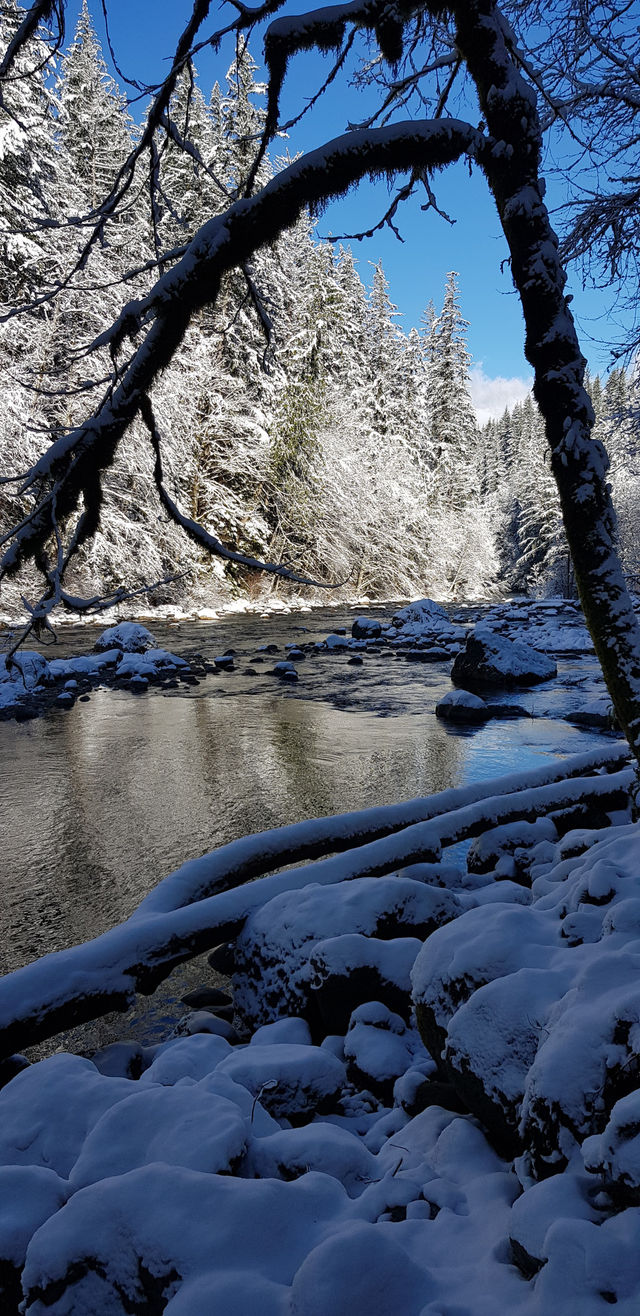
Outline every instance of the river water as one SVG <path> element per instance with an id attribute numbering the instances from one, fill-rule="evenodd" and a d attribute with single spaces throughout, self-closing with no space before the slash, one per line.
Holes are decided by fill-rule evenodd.
<path id="1" fill-rule="evenodd" d="M 455 729 L 435 718 L 435 704 L 450 687 L 449 663 L 413 664 L 389 652 L 365 655 L 363 667 L 348 666 L 348 654 L 313 653 L 300 666 L 297 686 L 282 686 L 269 670 L 289 642 L 314 640 L 343 625 L 350 631 L 353 611 L 325 609 L 267 619 L 242 615 L 220 622 L 152 626 L 157 643 L 186 656 L 197 651 L 210 660 L 231 646 L 237 651 L 235 672 L 209 675 L 198 684 L 136 696 L 124 690 L 98 689 L 68 712 L 53 709 L 35 721 L 0 723 L 0 805 L 2 820 L 0 935 L 0 970 L 5 973 L 47 952 L 96 936 L 127 916 L 158 879 L 188 859 L 244 834 L 311 817 L 401 800 L 538 764 L 549 756 L 585 751 L 598 743 L 599 733 L 575 728 L 561 720 L 562 714 L 590 695 L 599 672 L 594 657 L 560 662 L 558 680 L 512 697 L 531 711 L 532 718 L 490 722 L 478 728 Z M 97 633 L 84 628 L 64 629 L 56 656 L 90 651 Z M 255 666 L 259 645 L 277 643 L 280 653 Z M 175 995 L 194 977 L 179 970 Z M 366 613 L 389 617 L 389 608 Z M 258 675 L 243 674 L 251 661 Z"/>

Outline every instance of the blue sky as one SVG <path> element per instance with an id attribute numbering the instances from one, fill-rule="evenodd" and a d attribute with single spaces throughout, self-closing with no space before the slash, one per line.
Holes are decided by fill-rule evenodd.
<path id="1" fill-rule="evenodd" d="M 419 323 L 430 297 L 438 308 L 448 271 L 458 271 L 463 314 L 470 323 L 468 342 L 473 358 L 474 399 L 483 417 L 524 395 L 531 374 L 523 352 L 523 324 L 519 303 L 512 290 L 508 268 L 501 270 L 507 251 L 493 202 L 479 171 L 470 174 L 464 163 L 440 173 L 435 188 L 439 205 L 456 221 L 451 225 L 434 213 L 422 213 L 419 199 L 404 205 L 397 216 L 403 244 L 387 229 L 352 245 L 364 282 L 370 278 L 370 263 L 382 259 L 391 295 L 401 313 L 400 322 L 406 330 Z M 151 81 L 160 79 L 191 4 L 176 0 L 108 0 L 113 45 L 124 73 Z M 345 129 L 347 121 L 367 116 L 367 94 L 349 89 L 338 79 L 333 89 L 282 145 L 292 153 L 310 149 Z M 357 232 L 377 221 L 390 203 L 387 186 L 366 184 L 326 211 L 319 225 L 320 236 Z M 575 277 L 569 281 L 583 349 L 593 371 L 606 371 L 609 352 L 598 340 L 606 338 L 606 318 L 603 299 L 596 293 L 584 292 Z M 287 118 L 298 112 L 319 84 L 331 61 L 307 53 L 291 64 L 282 105 Z M 201 87 L 207 95 L 216 77 L 222 83 L 233 54 L 233 45 L 226 45 L 217 56 L 205 51 L 198 63 Z M 212 5 L 213 18 L 202 31 L 208 32 L 230 20 L 233 10 L 227 3 L 219 14 Z M 99 36 L 103 39 L 104 29 L 99 0 L 88 0 Z M 81 0 L 71 0 L 68 11 L 69 37 L 74 27 Z M 253 41 L 253 58 L 260 59 L 260 43 Z M 302 2 L 296 8 L 302 13 L 306 6 Z"/>

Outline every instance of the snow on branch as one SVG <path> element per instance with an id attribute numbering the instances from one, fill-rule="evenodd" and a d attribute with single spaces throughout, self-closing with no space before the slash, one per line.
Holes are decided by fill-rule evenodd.
<path id="1" fill-rule="evenodd" d="M 332 852 L 351 849 L 408 827 L 494 796 L 549 785 L 600 770 L 619 771 L 629 760 L 627 746 L 612 745 L 604 756 L 602 748 L 523 772 L 447 790 L 401 803 L 297 823 L 243 838 L 186 863 L 162 880 L 143 900 L 132 918 L 145 917 L 152 913 L 168 912 L 263 875 L 266 871 Z"/>
<path id="2" fill-rule="evenodd" d="M 618 560 L 616 520 L 606 479 L 608 459 L 602 444 L 590 437 L 595 416 L 584 383 L 585 364 L 565 290 L 566 276 L 560 259 L 558 239 L 551 226 L 540 175 L 542 136 L 534 88 L 524 79 L 510 49 L 510 29 L 497 5 L 488 0 L 451 0 L 458 48 L 477 90 L 479 102 L 493 145 L 484 152 L 481 162 L 495 201 L 511 255 L 511 268 L 526 324 L 525 353 L 534 370 L 534 395 L 542 413 L 581 602 L 618 719 L 636 756 L 640 760 L 640 629 Z"/>
<path id="3" fill-rule="evenodd" d="M 64 0 L 36 0 L 27 12 L 8 45 L 0 64 L 0 81 L 10 75 L 19 54 L 29 44 L 41 25 L 54 17 L 57 27 L 52 55 L 60 48 L 64 40 L 65 29 L 64 16 Z"/>
<path id="4" fill-rule="evenodd" d="M 234 890 L 223 891 L 168 912 L 149 912 L 148 904 L 119 927 L 86 944 L 49 955 L 0 981 L 0 1055 L 6 1055 L 69 1027 L 116 1009 L 123 1010 L 131 1004 L 137 990 L 149 995 L 176 965 L 238 934 L 250 914 L 281 892 L 299 890 L 310 883 L 330 885 L 357 877 L 384 875 L 414 862 L 438 858 L 442 847 L 479 834 L 488 827 L 537 816 L 588 801 L 615 808 L 628 797 L 635 774 L 628 768 L 611 774 L 571 778 L 545 785 L 527 786 L 521 777 L 522 789 L 474 801 L 474 788 L 455 793 L 458 807 L 320 862 L 266 876 Z M 312 838 L 320 823 L 299 824 L 295 833 L 300 846 L 306 826 Z M 238 845 L 254 846 L 262 838 L 249 838 Z M 341 819 L 331 821 L 341 831 Z"/>
<path id="5" fill-rule="evenodd" d="M 170 518 L 193 540 L 213 555 L 242 566 L 272 574 L 295 583 L 321 588 L 332 589 L 341 588 L 349 580 L 323 582 L 296 572 L 282 564 L 261 561 L 227 547 L 191 518 L 182 513 L 164 485 L 161 455 L 160 438 L 150 401 L 146 396 L 141 402 L 141 414 L 149 432 L 155 457 L 154 472 L 154 479 L 160 500 Z"/>
<path id="6" fill-rule="evenodd" d="M 294 224 L 305 207 L 316 207 L 345 192 L 363 178 L 440 168 L 464 155 L 477 155 L 488 142 L 481 132 L 461 120 L 448 119 L 436 121 L 402 122 L 382 128 L 348 133 L 297 159 L 253 197 L 243 199 L 200 227 L 179 263 L 162 275 L 146 297 L 128 303 L 110 330 L 95 341 L 94 347 L 108 346 L 114 355 L 126 336 L 145 335 L 93 416 L 56 440 L 30 470 L 23 491 L 37 494 L 36 507 L 8 533 L 6 550 L 0 562 L 0 579 L 16 572 L 27 559 L 37 557 L 59 525 L 66 525 L 83 500 L 85 506 L 73 538 L 74 551 L 99 523 L 102 473 L 110 466 L 127 427 L 139 412 L 155 378 L 169 364 L 195 312 L 216 300 L 223 274 L 246 263 L 257 249 L 269 243 Z"/>
<path id="7" fill-rule="evenodd" d="M 347 4 L 327 6 L 303 14 L 277 19 L 269 25 L 264 42 L 265 61 L 269 74 L 267 109 L 262 152 L 277 130 L 280 96 L 289 60 L 302 51 L 315 49 L 325 52 L 339 49 L 344 40 L 347 24 L 375 31 L 384 56 L 394 63 L 401 55 L 401 36 L 403 25 L 420 7 L 414 3 L 403 2 L 392 4 L 377 0 L 351 0 Z"/>

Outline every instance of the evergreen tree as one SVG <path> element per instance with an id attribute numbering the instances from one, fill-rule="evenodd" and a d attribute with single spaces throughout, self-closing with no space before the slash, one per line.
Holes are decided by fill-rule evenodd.
<path id="1" fill-rule="evenodd" d="M 16 66 L 3 87 L 0 105 L 0 304 L 10 307 L 28 300 L 53 278 L 58 267 L 58 255 L 48 226 L 57 213 L 58 161 L 54 138 L 55 101 L 40 69 L 44 56 L 43 43 L 36 39 L 27 51 L 20 52 Z M 0 40 L 3 49 L 12 38 L 25 13 L 13 0 L 6 0 L 0 7 Z"/>
<path id="2" fill-rule="evenodd" d="M 427 342 L 430 408 L 430 450 L 435 466 L 435 481 L 436 495 L 444 505 L 460 511 L 468 500 L 475 483 L 474 459 L 478 430 L 471 401 L 469 370 L 470 357 L 466 345 L 467 324 L 460 311 L 456 272 L 451 272 L 447 277 L 442 313 L 434 318 L 429 330 Z"/>
<path id="3" fill-rule="evenodd" d="M 100 44 L 89 14 L 87 0 L 83 1 L 73 41 L 63 60 L 58 85 L 58 115 L 57 124 L 61 147 L 60 158 L 64 165 L 71 194 L 68 200 L 67 211 L 73 214 L 73 204 L 82 210 L 94 210 L 111 190 L 117 171 L 131 149 L 132 124 L 126 111 L 125 100 L 105 65 Z"/>

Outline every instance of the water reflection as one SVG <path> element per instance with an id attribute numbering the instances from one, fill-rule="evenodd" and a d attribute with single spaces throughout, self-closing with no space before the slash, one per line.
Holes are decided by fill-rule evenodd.
<path id="1" fill-rule="evenodd" d="M 427 793 L 463 779 L 463 741 L 448 734 L 434 716 L 400 716 L 382 721 L 371 713 L 347 714 L 320 702 L 274 697 L 229 699 L 205 693 L 199 697 L 135 699 L 124 693 L 98 690 L 88 704 L 78 704 L 70 716 L 55 715 L 27 724 L 2 724 L 0 738 L 11 755 L 10 772 L 3 774 L 0 797 L 5 830 L 2 861 L 3 904 L 0 929 L 4 972 L 49 950 L 94 936 L 127 915 L 157 880 L 184 860 L 241 835 L 301 819 Z"/>

